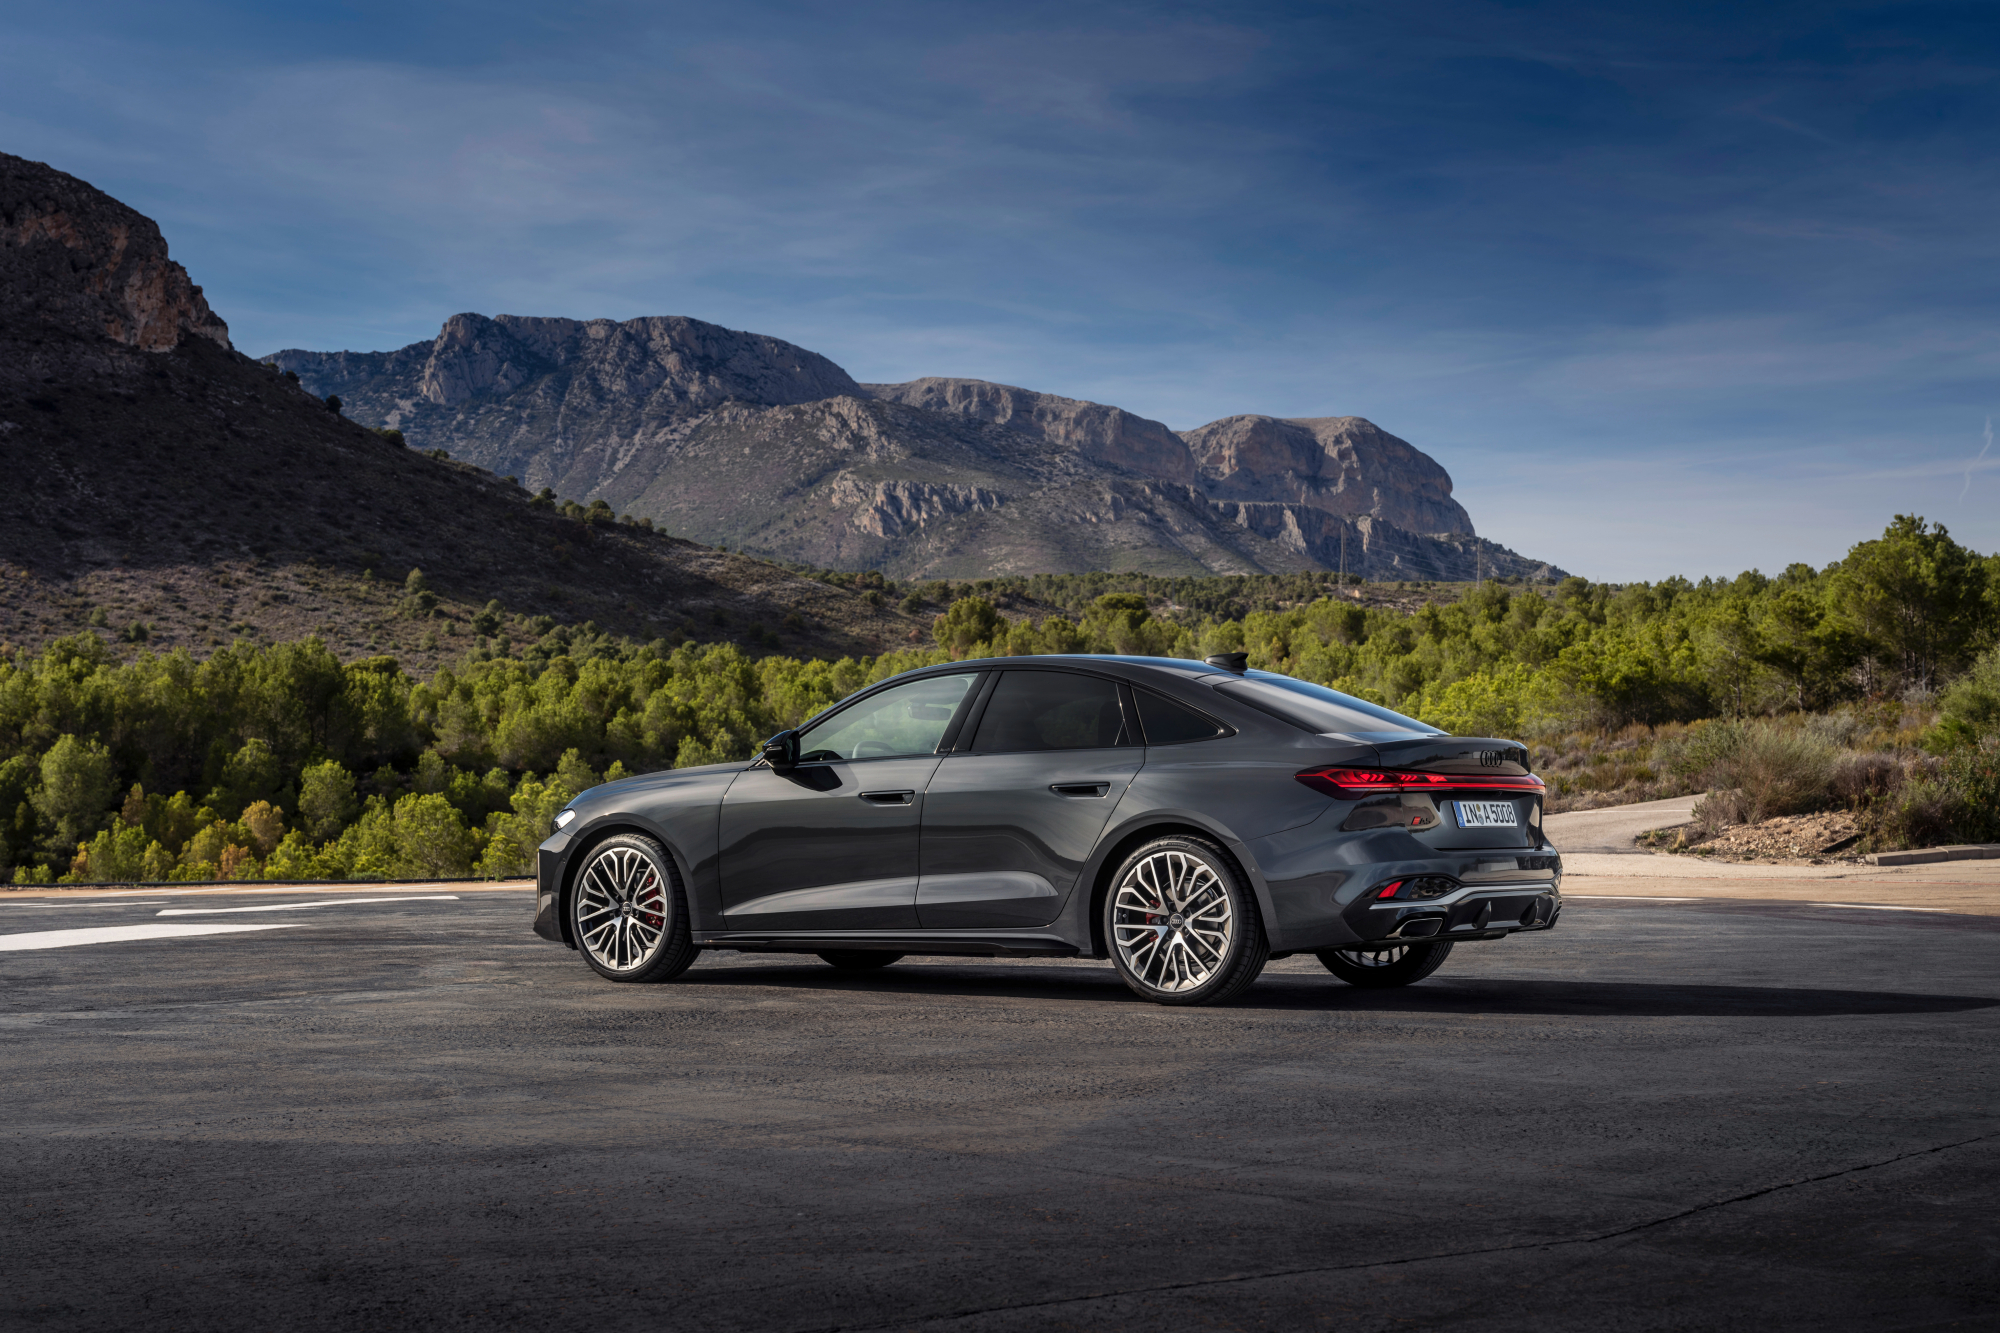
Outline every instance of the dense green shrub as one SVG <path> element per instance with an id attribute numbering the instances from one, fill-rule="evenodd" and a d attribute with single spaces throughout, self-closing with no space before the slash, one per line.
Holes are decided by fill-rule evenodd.
<path id="1" fill-rule="evenodd" d="M 1931 772 L 1904 782 L 1870 806 L 1864 818 L 1868 847 L 1893 848 L 1958 843 L 2000 843 L 2000 740 L 1989 739 L 1953 749 Z"/>
<path id="2" fill-rule="evenodd" d="M 1991 651 L 1954 683 L 1948 678 L 1996 636 L 1994 560 L 1969 553 L 1920 520 L 1903 519 L 1826 571 L 1795 564 L 1778 576 L 1614 586 L 1573 578 L 1548 588 L 1494 582 L 1414 608 L 1357 605 L 1325 574 L 1179 580 L 1106 574 L 998 578 L 909 588 L 904 607 L 942 606 L 929 648 L 872 659 L 749 658 L 733 647 L 628 643 L 542 616 L 515 622 L 519 652 L 487 643 L 509 620 L 496 602 L 471 620 L 482 642 L 460 665 L 419 682 L 386 656 L 343 663 L 318 641 L 224 648 L 206 660 L 143 649 L 126 662 L 95 632 L 56 641 L 36 658 L 0 651 L 0 869 L 24 878 L 309 877 L 523 871 L 561 802 L 604 777 L 745 757 L 756 742 L 877 678 L 930 662 L 980 655 L 1109 652 L 1188 657 L 1242 650 L 1253 665 L 1328 684 L 1463 734 L 1515 736 L 1542 746 L 1557 793 L 1718 791 L 1711 817 L 1749 818 L 1836 802 L 1880 813 L 1878 839 L 1973 827 L 1979 756 L 2000 715 L 2000 662 Z M 1948 764 L 1912 768 L 1916 729 L 1903 730 L 1901 690 L 1942 680 L 1942 721 L 1925 736 Z M 441 609 L 418 570 L 404 579 L 405 612 L 426 617 Z M 878 573 L 823 574 L 827 580 L 890 600 L 900 591 Z M 1838 707 L 1810 723 L 1771 722 L 1772 714 Z M 1061 613 L 1022 617 L 1029 598 Z"/>
<path id="3" fill-rule="evenodd" d="M 1925 738 L 1931 749 L 1941 752 L 1975 745 L 1985 739 L 2000 737 L 2000 647 L 1980 657 L 1968 672 L 1943 691 L 1939 699 L 1941 715 L 1937 727 Z"/>

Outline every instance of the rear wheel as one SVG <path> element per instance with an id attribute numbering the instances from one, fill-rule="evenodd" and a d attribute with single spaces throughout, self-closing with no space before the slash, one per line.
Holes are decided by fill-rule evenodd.
<path id="1" fill-rule="evenodd" d="M 1232 859 L 1220 847 L 1203 839 L 1177 835 L 1153 840 L 1134 851 L 1118 869 L 1104 907 L 1104 935 L 1117 971 L 1131 990 L 1149 1000 L 1168 1005 L 1202 1005 L 1228 1001 L 1249 988 L 1270 956 L 1256 900 Z"/>
<path id="2" fill-rule="evenodd" d="M 1365 988 L 1387 988 L 1408 985 L 1427 977 L 1443 963 L 1452 950 L 1452 941 L 1442 941 L 1357 950 L 1321 950 L 1315 955 L 1329 971 L 1349 984 Z"/>
<path id="3" fill-rule="evenodd" d="M 615 834 L 592 848 L 577 875 L 570 897 L 573 936 L 588 965 L 602 976 L 619 982 L 657 982 L 669 980 L 686 970 L 698 953 L 692 941 L 685 896 L 672 860 L 657 841 L 637 834 Z"/>
<path id="4" fill-rule="evenodd" d="M 888 966 L 900 960 L 904 955 L 888 952 L 853 950 L 831 950 L 819 952 L 818 956 L 828 964 L 845 971 L 873 970 Z"/>

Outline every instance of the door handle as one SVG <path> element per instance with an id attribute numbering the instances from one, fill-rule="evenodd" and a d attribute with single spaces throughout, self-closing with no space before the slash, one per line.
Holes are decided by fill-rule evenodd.
<path id="1" fill-rule="evenodd" d="M 1049 789 L 1057 795 L 1074 798 L 1101 797 L 1106 796 L 1110 784 L 1106 782 L 1054 783 Z"/>
<path id="2" fill-rule="evenodd" d="M 910 805 L 913 801 L 914 794 L 913 790 L 901 790 L 897 791 L 877 791 L 860 793 L 861 799 L 875 805 L 884 806 Z"/>

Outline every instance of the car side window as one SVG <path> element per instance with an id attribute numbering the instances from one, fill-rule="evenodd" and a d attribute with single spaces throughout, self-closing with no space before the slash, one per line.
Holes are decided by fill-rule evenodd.
<path id="1" fill-rule="evenodd" d="M 1212 739 L 1225 733 L 1220 724 L 1198 712 L 1145 689 L 1135 688 L 1133 692 L 1147 745 L 1154 746 L 1176 744 Z"/>
<path id="2" fill-rule="evenodd" d="M 802 732 L 800 740 L 800 763 L 926 755 L 934 753 L 963 698 L 978 677 L 977 673 L 923 678 L 873 695 Z"/>
<path id="3" fill-rule="evenodd" d="M 1100 678 L 1053 670 L 1005 671 L 991 693 L 970 748 L 985 753 L 1044 751 L 1111 747 L 1128 743 L 1116 683 Z"/>

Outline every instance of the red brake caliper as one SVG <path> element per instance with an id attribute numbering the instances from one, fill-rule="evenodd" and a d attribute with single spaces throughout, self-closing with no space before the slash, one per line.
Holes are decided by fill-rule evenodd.
<path id="1" fill-rule="evenodd" d="M 659 930 L 663 924 L 663 914 L 650 912 L 642 912 L 641 916 L 649 926 Z M 659 880 L 656 872 L 649 872 L 649 878 L 643 889 L 652 891 L 657 898 Z"/>

